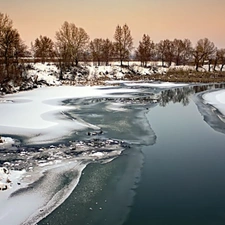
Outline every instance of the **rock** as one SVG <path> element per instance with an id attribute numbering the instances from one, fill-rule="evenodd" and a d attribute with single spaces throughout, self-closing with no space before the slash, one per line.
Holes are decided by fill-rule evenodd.
<path id="1" fill-rule="evenodd" d="M 5 167 L 1 167 L 0 170 L 0 174 L 9 174 L 9 172 L 7 168 Z"/>
<path id="2" fill-rule="evenodd" d="M 0 184 L 0 190 L 4 191 L 8 189 L 8 186 L 4 184 Z"/>
<path id="3" fill-rule="evenodd" d="M 8 177 L 6 181 L 7 183 L 11 183 L 13 181 L 9 180 L 9 179 Z"/>

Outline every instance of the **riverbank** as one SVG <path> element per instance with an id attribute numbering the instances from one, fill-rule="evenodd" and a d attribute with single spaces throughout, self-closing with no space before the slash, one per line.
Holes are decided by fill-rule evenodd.
<path id="1" fill-rule="evenodd" d="M 12 93 L 39 88 L 47 86 L 59 86 L 63 85 L 78 86 L 106 86 L 109 80 L 112 85 L 119 85 L 112 81 L 134 82 L 142 82 L 151 83 L 164 82 L 187 83 L 195 84 L 200 83 L 216 83 L 225 82 L 225 70 L 220 71 L 220 66 L 215 70 L 208 72 L 208 67 L 204 66 L 200 68 L 198 73 L 193 66 L 179 66 L 171 65 L 170 67 L 162 66 L 160 62 L 151 62 L 145 67 L 140 66 L 140 63 L 136 62 L 130 62 L 121 67 L 116 61 L 107 66 L 96 66 L 93 64 L 82 63 L 78 66 L 69 68 L 64 72 L 60 71 L 56 64 L 52 63 L 31 63 L 26 65 L 23 73 L 19 79 L 7 81 L 4 83 L 0 84 L 0 93 L 1 95 Z"/>

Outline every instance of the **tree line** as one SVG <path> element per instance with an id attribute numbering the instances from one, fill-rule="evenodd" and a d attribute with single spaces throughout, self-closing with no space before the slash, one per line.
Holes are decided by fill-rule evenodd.
<path id="1" fill-rule="evenodd" d="M 194 46 L 189 39 L 177 39 L 171 40 L 167 39 L 154 43 L 148 34 L 144 34 L 135 50 L 133 40 L 130 29 L 127 24 L 121 26 L 117 24 L 112 42 L 110 39 L 96 38 L 91 41 L 88 34 L 84 29 L 66 21 L 62 25 L 55 35 L 55 41 L 46 36 L 41 35 L 35 39 L 30 48 L 24 44 L 17 29 L 14 28 L 12 21 L 7 14 L 0 13 L 0 57 L 1 63 L 0 82 L 4 79 L 9 79 L 12 74 L 21 74 L 21 60 L 25 57 L 29 57 L 33 56 L 43 62 L 53 60 L 57 62 L 62 71 L 71 66 L 78 66 L 80 61 L 92 61 L 99 65 L 103 64 L 108 66 L 111 61 L 119 61 L 122 66 L 131 60 L 135 60 L 140 61 L 142 66 L 147 67 L 149 61 L 161 61 L 163 66 L 170 66 L 173 62 L 177 65 L 194 65 L 197 72 L 202 65 L 208 64 L 208 71 L 215 70 L 219 64 L 222 72 L 225 62 L 225 49 L 216 47 L 214 43 L 207 38 L 199 39 Z"/>

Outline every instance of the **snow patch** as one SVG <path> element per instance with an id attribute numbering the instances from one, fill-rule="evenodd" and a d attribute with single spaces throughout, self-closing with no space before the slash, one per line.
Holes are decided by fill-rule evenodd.
<path id="1" fill-rule="evenodd" d="M 0 135 L 0 149 L 3 148 L 11 146 L 16 142 L 11 138 L 9 137 L 1 137 Z"/>

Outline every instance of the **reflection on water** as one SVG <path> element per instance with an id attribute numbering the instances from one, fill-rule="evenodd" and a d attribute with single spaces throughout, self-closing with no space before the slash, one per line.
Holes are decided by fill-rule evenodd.
<path id="1" fill-rule="evenodd" d="M 225 88 L 225 84 L 213 84 L 209 85 L 191 86 L 187 86 L 180 88 L 176 88 L 162 91 L 160 95 L 159 96 L 159 102 L 161 106 L 165 106 L 170 102 L 177 103 L 182 103 L 184 107 L 185 106 L 188 105 L 190 101 L 189 102 L 189 97 L 194 94 L 205 91 L 212 90 L 219 88 Z"/>

